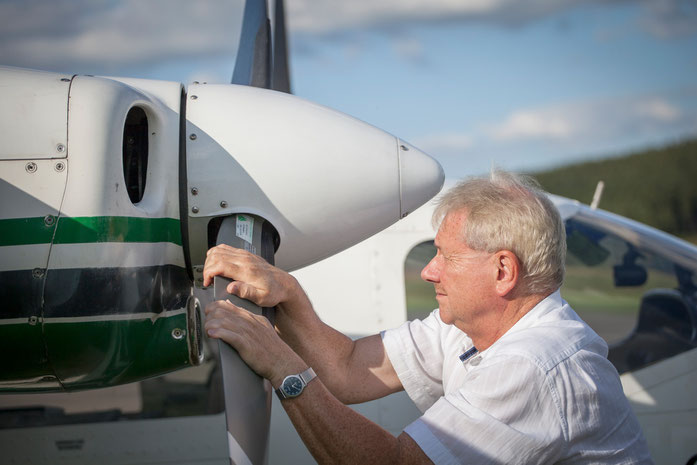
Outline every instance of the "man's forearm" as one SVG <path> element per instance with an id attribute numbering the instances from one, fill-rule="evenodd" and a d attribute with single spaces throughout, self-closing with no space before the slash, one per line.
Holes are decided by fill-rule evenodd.
<path id="1" fill-rule="evenodd" d="M 307 296 L 295 280 L 295 288 L 288 300 L 281 303 L 276 314 L 276 327 L 283 340 L 300 356 L 313 367 L 327 388 L 343 403 L 359 403 L 379 398 L 402 389 L 401 384 L 384 351 L 381 339 L 378 335 L 366 337 L 355 341 L 322 322 L 315 312 Z"/>
<path id="2" fill-rule="evenodd" d="M 290 299 L 279 304 L 275 320 L 276 327 L 283 340 L 303 359 L 312 366 L 333 394 L 343 401 L 347 396 L 343 389 L 351 363 L 351 357 L 356 342 L 322 322 L 315 312 L 309 299 L 298 283 L 294 281 L 294 288 Z"/>
<path id="3" fill-rule="evenodd" d="M 318 379 L 310 383 L 298 398 L 283 400 L 282 404 L 306 446 L 318 463 L 372 463 L 391 464 L 432 463 L 415 442 L 404 432 L 398 438 L 337 400 Z"/>

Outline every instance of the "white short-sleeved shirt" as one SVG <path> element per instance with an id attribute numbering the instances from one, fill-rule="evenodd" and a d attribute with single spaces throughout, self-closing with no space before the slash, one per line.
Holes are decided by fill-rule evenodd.
<path id="1" fill-rule="evenodd" d="M 488 349 L 478 353 L 467 335 L 454 326 L 442 323 L 437 309 L 427 319 L 408 322 L 398 328 L 383 332 L 383 342 L 387 353 L 407 393 L 424 414 L 405 429 L 435 464 L 481 463 L 522 464 L 562 463 L 624 464 L 652 463 L 643 434 L 623 392 L 616 369 L 607 359 L 607 344 L 578 317 L 557 291 L 539 303 Z"/>

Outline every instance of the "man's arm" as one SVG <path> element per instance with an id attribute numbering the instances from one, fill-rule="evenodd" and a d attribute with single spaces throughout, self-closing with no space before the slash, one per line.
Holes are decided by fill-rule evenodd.
<path id="1" fill-rule="evenodd" d="M 414 440 L 405 433 L 396 437 L 342 403 L 323 385 L 321 378 L 309 382 L 299 397 L 286 399 L 281 402 L 302 439 L 318 463 L 365 463 L 430 464 L 431 462 Z M 270 380 L 273 387 L 278 388 L 286 376 L 303 372 L 309 365 L 283 342 L 265 317 L 253 314 L 228 302 L 218 301 L 206 306 L 206 330 L 209 336 L 222 339 L 234 347 L 249 366 L 260 375 Z M 359 377 L 352 384 L 359 385 L 363 382 Z"/>
<path id="2" fill-rule="evenodd" d="M 432 463 L 415 441 L 407 434 L 403 432 L 396 438 L 390 433 L 345 405 L 332 396 L 319 379 L 309 384 L 299 397 L 285 400 L 281 402 L 304 443 L 318 463 L 333 463 L 426 464 Z"/>
<path id="3" fill-rule="evenodd" d="M 294 277 L 284 271 L 270 265 L 259 257 L 243 250 L 221 245 L 209 250 L 204 270 L 204 285 L 210 285 L 214 276 L 221 275 L 235 280 L 226 288 L 228 292 L 265 307 L 277 306 L 275 322 L 277 331 L 284 341 L 304 360 L 313 367 L 331 393 L 344 403 L 358 403 L 379 398 L 402 389 L 402 385 L 384 349 L 380 336 L 376 335 L 354 341 L 322 322 L 315 312 L 308 297 Z"/>

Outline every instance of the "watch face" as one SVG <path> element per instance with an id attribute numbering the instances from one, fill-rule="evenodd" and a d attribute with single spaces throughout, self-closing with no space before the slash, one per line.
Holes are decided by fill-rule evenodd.
<path id="1" fill-rule="evenodd" d="M 296 397 L 302 392 L 303 388 L 303 383 L 300 377 L 295 375 L 293 375 L 286 378 L 283 383 L 281 388 L 287 397 Z"/>

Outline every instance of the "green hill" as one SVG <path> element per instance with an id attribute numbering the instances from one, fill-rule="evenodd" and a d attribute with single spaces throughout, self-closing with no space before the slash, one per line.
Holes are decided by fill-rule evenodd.
<path id="1" fill-rule="evenodd" d="M 691 241 L 697 243 L 697 138 L 661 148 L 652 149 L 620 157 L 570 165 L 546 171 L 531 174 L 549 192 L 590 204 L 598 181 L 603 180 L 605 185 L 599 208 L 631 218 Z"/>

